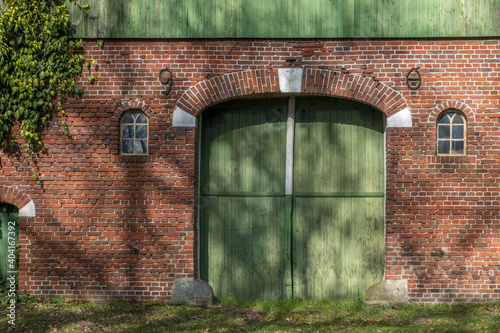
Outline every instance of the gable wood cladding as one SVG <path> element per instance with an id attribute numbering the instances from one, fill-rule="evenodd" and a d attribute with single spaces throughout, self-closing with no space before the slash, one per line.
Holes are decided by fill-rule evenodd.
<path id="1" fill-rule="evenodd" d="M 74 33 L 75 37 L 92 38 L 388 38 L 443 37 L 483 37 L 500 35 L 498 20 L 500 12 L 500 2 L 490 0 L 392 0 L 276 0 L 272 1 L 262 0 L 214 0 L 210 1 L 188 0 L 147 0 L 85 0 L 93 6 L 90 12 L 84 14 L 73 6 L 68 6 L 75 28 Z"/>
<path id="2" fill-rule="evenodd" d="M 373 106 L 389 117 L 403 110 L 411 110 L 411 127 L 388 127 L 385 132 L 385 280 L 407 280 L 410 301 L 447 302 L 497 300 L 500 296 L 500 184 L 499 69 L 500 43 L 498 39 L 318 40 L 248 39 L 208 40 L 151 40 L 135 41 L 106 39 L 101 49 L 94 40 L 86 40 L 84 48 L 85 58 L 96 60 L 99 66 L 97 82 L 87 88 L 82 98 L 67 101 L 67 117 L 55 116 L 43 132 L 47 153 L 38 155 L 37 164 L 41 184 L 35 184 L 26 156 L 18 151 L 2 152 L 0 156 L 0 201 L 16 205 L 20 209 L 32 202 L 34 215 L 20 216 L 20 251 L 19 290 L 36 296 L 53 295 L 68 298 L 107 300 L 117 298 L 147 300 L 169 299 L 174 278 L 198 278 L 198 186 L 199 128 L 172 127 L 172 116 L 177 107 L 197 117 L 212 105 L 235 98 L 281 96 L 278 69 L 286 67 L 303 68 L 301 96 L 332 96 L 350 99 Z M 439 115 L 449 109 L 459 110 L 467 121 L 466 156 L 436 156 L 436 125 Z M 147 116 L 149 128 L 148 156 L 119 155 L 121 115 L 130 110 L 140 110 Z M 166 88 L 158 81 L 158 72 L 167 67 L 173 72 L 174 82 L 170 95 L 161 94 Z M 407 89 L 405 74 L 419 66 L 423 85 L 417 90 Z M 73 137 L 67 138 L 60 127 L 62 119 L 66 122 Z M 91 74 L 86 71 L 81 79 L 84 84 Z"/>

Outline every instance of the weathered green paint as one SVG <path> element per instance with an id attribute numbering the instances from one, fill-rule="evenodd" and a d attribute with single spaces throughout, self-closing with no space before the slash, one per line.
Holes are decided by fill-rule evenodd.
<path id="1" fill-rule="evenodd" d="M 284 146 L 286 130 L 286 111 L 283 107 L 285 99 L 257 101 L 251 103 L 238 101 L 222 104 L 203 113 L 202 122 L 202 142 L 200 172 L 201 172 L 200 221 L 201 278 L 210 283 L 217 297 L 224 298 L 230 293 L 239 298 L 281 299 L 286 298 L 287 279 L 290 254 L 286 228 L 286 201 L 284 193 L 285 165 L 285 153 Z"/>
<path id="2" fill-rule="evenodd" d="M 88 38 L 402 38 L 425 37 L 479 37 L 500 35 L 500 1 L 484 0 L 303 0 L 250 0 L 212 0 L 208 1 L 192 0 L 85 0 L 93 6 L 89 13 L 83 14 L 70 4 L 71 23 L 76 27 L 74 36 Z"/>
<path id="3" fill-rule="evenodd" d="M 295 197 L 385 197 L 384 192 L 323 192 L 319 193 L 309 192 L 299 192 L 294 194 Z"/>
<path id="4" fill-rule="evenodd" d="M 320 299 L 329 298 L 359 298 L 369 286 L 383 278 L 384 225 L 383 217 L 384 199 L 384 141 L 382 113 L 365 105 L 345 100 L 317 97 L 313 98 L 297 98 L 294 147 L 294 195 L 285 195 L 286 99 L 248 100 L 225 103 L 204 112 L 202 119 L 200 215 L 201 277 L 212 285 L 215 295 L 222 298 L 230 294 L 240 298 L 280 299 L 295 297 Z"/>
<path id="5" fill-rule="evenodd" d="M 384 152 L 383 114 L 369 106 L 345 100 L 326 98 L 299 98 L 297 102 L 295 129 L 294 195 L 293 232 L 292 243 L 294 296 L 310 299 L 363 298 L 366 288 L 383 279 L 384 235 Z"/>
<path id="6" fill-rule="evenodd" d="M 12 269 L 11 265 L 13 258 L 13 252 L 15 251 L 16 247 L 9 246 L 9 241 L 14 241 L 17 245 L 19 232 L 18 211 L 15 206 L 0 203 L 0 286 L 3 286 L 7 283 L 8 271 L 17 271 L 17 268 Z M 9 226 L 11 226 L 10 234 L 9 236 Z M 14 230 L 11 230 L 13 226 Z M 9 258 L 11 261 L 9 264 Z"/>
<path id="7" fill-rule="evenodd" d="M 203 191 L 202 190 L 201 195 L 206 196 L 217 196 L 221 197 L 225 196 L 236 197 L 283 197 L 284 195 L 283 193 L 263 192 L 248 192 L 226 191 L 213 191 L 207 192 Z"/>

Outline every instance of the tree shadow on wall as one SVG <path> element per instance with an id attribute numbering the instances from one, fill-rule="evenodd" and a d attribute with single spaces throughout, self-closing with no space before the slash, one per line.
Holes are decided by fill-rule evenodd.
<path id="1" fill-rule="evenodd" d="M 87 122 L 87 126 L 70 139 L 75 153 L 69 153 L 51 162 L 51 171 L 43 175 L 45 202 L 37 211 L 37 217 L 21 225 L 21 230 L 30 243 L 29 253 L 25 253 L 23 267 L 36 289 L 32 292 L 35 296 L 61 295 L 68 298 L 93 299 L 140 299 L 165 298 L 177 271 L 187 274 L 194 269 L 181 261 L 191 259 L 195 253 L 180 253 L 188 248 L 183 242 L 188 243 L 194 236 L 192 211 L 194 190 L 186 190 L 185 185 L 192 182 L 191 170 L 195 163 L 188 157 L 180 158 L 166 148 L 167 140 L 160 137 L 150 140 L 150 155 L 129 158 L 117 155 L 118 139 L 118 125 L 102 128 L 101 122 Z M 150 123 L 155 128 L 153 132 L 175 135 L 179 140 L 192 140 L 193 131 L 180 131 L 173 134 L 166 124 L 157 124 L 154 116 Z M 75 124 L 84 118 L 87 113 L 75 114 Z"/>
<path id="2" fill-rule="evenodd" d="M 292 285 L 291 268 L 293 264 L 293 284 L 300 297 L 319 297 L 312 287 L 319 281 L 324 281 L 327 297 L 359 297 L 370 285 L 383 278 L 383 199 L 377 198 L 377 203 L 355 203 L 339 204 L 343 199 L 322 197 L 322 192 L 383 192 L 383 155 L 381 136 L 383 115 L 377 110 L 365 111 L 378 113 L 378 123 L 372 124 L 361 110 L 360 120 L 354 117 L 353 103 L 331 98 L 297 100 L 295 166 L 300 173 L 294 180 L 294 191 L 319 193 L 317 198 L 294 197 L 292 240 L 288 238 L 286 228 L 288 218 L 284 193 L 284 175 L 285 160 L 284 156 L 286 112 L 286 99 L 276 99 L 273 105 L 277 107 L 280 103 L 285 112 L 277 112 L 264 101 L 244 100 L 221 104 L 204 113 L 201 170 L 200 234 L 201 238 L 201 276 L 212 284 L 217 297 L 223 298 L 231 294 L 239 298 L 286 298 L 286 286 Z M 344 127 L 350 127 L 355 134 L 358 129 L 377 132 L 380 138 L 373 143 L 353 142 L 355 149 L 346 142 Z M 373 162 L 364 151 L 373 148 L 379 155 L 378 166 L 371 179 L 371 171 L 338 163 L 333 167 L 333 159 L 345 163 L 360 158 L 364 163 Z M 373 280 L 355 290 L 341 289 L 340 277 L 363 277 L 373 274 Z M 275 120 L 277 128 L 273 135 L 265 135 L 264 129 L 269 126 L 273 113 L 279 115 Z M 345 239 L 352 239 L 348 246 L 341 248 Z M 271 139 L 260 146 L 261 136 Z M 321 124 L 329 124 L 331 128 L 319 130 Z M 333 115 L 335 107 L 342 109 Z M 316 281 L 315 276 L 326 275 Z M 360 177 L 364 170 L 367 177 Z M 305 108 L 302 116 L 301 104 Z M 349 257 L 358 253 L 359 257 Z M 334 177 L 335 172 L 342 176 Z M 311 108 L 318 112 L 312 113 Z"/>

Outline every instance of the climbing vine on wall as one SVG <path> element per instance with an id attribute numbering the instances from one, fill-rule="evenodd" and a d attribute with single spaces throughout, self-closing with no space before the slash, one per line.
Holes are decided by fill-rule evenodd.
<path id="1" fill-rule="evenodd" d="M 25 142 L 23 147 L 32 164 L 34 160 L 33 154 L 46 150 L 40 136 L 44 125 L 55 111 L 65 115 L 64 102 L 66 96 L 83 93 L 83 89 L 77 85 L 77 77 L 82 72 L 83 62 L 82 55 L 77 52 L 81 45 L 81 40 L 76 41 L 69 39 L 69 15 L 63 0 L 4 0 L 5 7 L 0 14 L 0 143 L 2 148 L 6 149 L 14 144 L 14 137 L 17 133 L 12 133 L 12 127 L 17 123 L 20 129 L 18 134 Z M 91 6 L 80 4 L 78 0 L 67 0 L 83 10 L 88 10 Z M 70 135 L 65 124 L 63 123 L 65 134 Z M 37 178 L 35 171 L 33 176 Z"/>

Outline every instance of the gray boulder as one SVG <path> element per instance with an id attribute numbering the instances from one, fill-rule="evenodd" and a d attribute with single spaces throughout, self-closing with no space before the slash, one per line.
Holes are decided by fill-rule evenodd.
<path id="1" fill-rule="evenodd" d="M 192 306 L 203 307 L 207 307 L 212 305 L 213 296 L 213 291 L 211 286 L 206 282 L 202 280 L 187 278 L 175 278 L 174 283 L 171 294 L 171 298 L 169 302 L 170 305 L 182 305 L 186 304 Z"/>
<path id="2" fill-rule="evenodd" d="M 364 300 L 364 304 L 366 307 L 381 306 L 389 306 L 395 308 L 400 308 L 409 303 L 408 300 L 408 289 L 406 280 L 387 280 L 379 283 L 375 284 L 368 288 L 365 294 Z"/>

